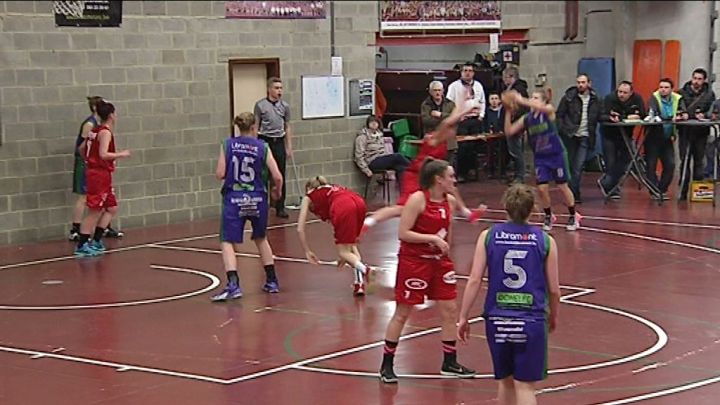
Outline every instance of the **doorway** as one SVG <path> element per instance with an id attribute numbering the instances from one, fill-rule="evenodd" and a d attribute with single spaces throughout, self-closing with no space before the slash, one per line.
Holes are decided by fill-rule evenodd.
<path id="1" fill-rule="evenodd" d="M 232 132 L 236 133 L 232 120 L 239 113 L 248 111 L 252 112 L 256 102 L 267 95 L 267 79 L 274 76 L 280 77 L 279 58 L 267 58 L 265 59 L 230 59 L 229 66 L 230 113 L 231 111 L 230 123 Z"/>

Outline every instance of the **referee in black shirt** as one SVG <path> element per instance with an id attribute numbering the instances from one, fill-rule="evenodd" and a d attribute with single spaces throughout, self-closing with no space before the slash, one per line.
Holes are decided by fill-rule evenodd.
<path id="1" fill-rule="evenodd" d="M 255 104 L 254 111 L 259 138 L 268 144 L 272 154 L 278 165 L 284 180 L 286 177 L 286 157 L 292 157 L 292 138 L 289 124 L 290 116 L 289 104 L 282 100 L 283 85 L 281 79 L 277 77 L 270 77 L 267 84 L 267 97 L 260 100 Z M 287 181 L 283 181 L 281 197 L 275 203 L 276 215 L 281 218 L 288 218 L 289 216 L 285 210 L 286 188 Z"/>

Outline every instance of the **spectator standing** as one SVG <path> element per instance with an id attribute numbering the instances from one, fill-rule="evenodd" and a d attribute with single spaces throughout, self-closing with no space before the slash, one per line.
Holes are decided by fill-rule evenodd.
<path id="1" fill-rule="evenodd" d="M 483 85 L 474 79 L 475 73 L 475 65 L 471 62 L 466 62 L 462 67 L 460 78 L 448 85 L 447 98 L 457 104 L 466 102 L 468 100 L 475 100 L 478 107 L 473 109 L 463 117 L 458 126 L 457 135 L 464 135 L 477 134 L 482 132 L 482 122 L 485 112 L 485 95 Z M 458 180 L 462 182 L 471 171 L 475 173 L 476 167 L 476 144 L 467 142 L 461 143 L 458 147 Z"/>
<path id="2" fill-rule="evenodd" d="M 521 183 L 524 181 L 525 173 L 524 148 L 524 136 L 516 136 L 514 137 L 505 137 L 508 152 L 512 158 L 514 163 L 514 175 L 513 182 Z M 503 72 L 502 79 L 505 86 L 505 91 L 514 90 L 518 92 L 523 98 L 529 98 L 528 90 L 528 86 L 526 81 L 519 78 L 519 72 L 517 67 L 509 66 Z M 511 118 L 512 122 L 516 121 L 530 110 L 525 107 L 519 107 L 513 114 Z"/>
<path id="3" fill-rule="evenodd" d="M 442 82 L 438 81 L 432 81 L 429 85 L 429 95 L 421 104 L 421 116 L 423 127 L 423 132 L 428 133 L 433 132 L 437 127 L 441 121 L 449 117 L 455 106 L 454 102 L 444 97 L 444 87 Z M 448 151 L 447 160 L 457 171 L 457 151 L 458 145 L 455 137 L 448 138 Z"/>
<path id="4" fill-rule="evenodd" d="M 597 124 L 601 111 L 601 101 L 596 93 L 591 87 L 590 77 L 584 73 L 580 73 L 576 79 L 576 86 L 570 87 L 560 101 L 557 112 L 558 123 L 560 131 L 567 149 L 570 166 L 570 186 L 577 204 L 582 202 L 580 188 L 582 171 L 589 151 L 593 149 L 595 145 Z"/>

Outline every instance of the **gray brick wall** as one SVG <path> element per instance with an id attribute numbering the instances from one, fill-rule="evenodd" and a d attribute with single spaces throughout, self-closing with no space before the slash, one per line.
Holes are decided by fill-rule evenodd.
<path id="1" fill-rule="evenodd" d="M 330 19 L 259 21 L 224 19 L 224 1 L 200 2 L 124 1 L 122 28 L 85 28 L 55 27 L 48 1 L 1 1 L 0 6 L 0 150 L 0 245 L 61 237 L 67 229 L 75 196 L 71 194 L 74 140 L 81 122 L 88 114 L 85 95 L 101 95 L 114 102 L 120 114 L 116 129 L 118 147 L 132 149 L 132 159 L 119 161 L 115 181 L 120 204 L 119 226 L 128 228 L 217 217 L 219 200 L 218 184 L 213 175 L 218 144 L 227 134 L 229 113 L 228 59 L 233 58 L 280 58 L 281 75 L 286 83 L 285 97 L 293 108 L 296 156 L 300 180 L 319 174 L 358 189 L 365 183 L 351 162 L 354 132 L 363 125 L 364 117 L 305 121 L 300 120 L 300 76 L 330 74 Z M 344 21 L 336 25 L 336 54 L 344 59 L 345 78 L 374 77 L 374 33 L 377 27 L 376 2 L 335 2 L 336 19 Z M 297 201 L 295 184 L 290 184 L 289 204 Z M 293 169 L 288 166 L 288 181 L 295 181 Z"/>

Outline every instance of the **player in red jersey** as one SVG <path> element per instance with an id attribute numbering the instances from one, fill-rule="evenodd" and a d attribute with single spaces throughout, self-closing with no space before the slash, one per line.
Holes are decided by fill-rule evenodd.
<path id="1" fill-rule="evenodd" d="M 467 103 L 456 106 L 451 115 L 441 122 L 435 130 L 425 136 L 416 157 L 407 168 L 403 175 L 400 194 L 395 205 L 382 208 L 369 217 L 365 219 L 362 233 L 366 232 L 369 228 L 378 223 L 401 215 L 402 210 L 409 196 L 420 189 L 418 182 L 420 170 L 427 158 L 439 159 L 444 160 L 447 155 L 447 138 L 456 136 L 457 124 L 464 115 L 476 106 L 470 99 Z M 457 188 L 453 185 L 452 190 L 448 191 L 455 197 L 459 205 L 458 213 L 472 222 L 476 222 L 483 214 L 487 207 L 482 204 L 478 209 L 472 210 L 468 209 L 461 197 Z"/>
<path id="2" fill-rule="evenodd" d="M 104 231 L 117 211 L 117 202 L 112 185 L 112 173 L 115 168 L 115 159 L 130 156 L 130 150 L 124 150 L 116 153 L 113 131 L 112 130 L 117 120 L 114 104 L 103 101 L 99 101 L 96 108 L 101 121 L 101 125 L 93 129 L 82 146 L 81 151 L 85 157 L 86 167 L 86 202 L 89 212 L 82 222 L 75 255 L 80 257 L 93 256 L 103 253 L 105 249 L 101 241 Z M 89 240 L 94 227 L 93 241 Z"/>
<path id="3" fill-rule="evenodd" d="M 308 261 L 314 264 L 320 263 L 317 257 L 310 249 L 305 233 L 305 228 L 308 212 L 311 212 L 323 221 L 329 222 L 333 225 L 336 248 L 339 258 L 338 267 L 342 267 L 347 264 L 354 269 L 355 277 L 353 295 L 358 296 L 365 295 L 366 285 L 372 275 L 372 269 L 362 262 L 357 246 L 359 236 L 367 211 L 365 203 L 362 197 L 353 191 L 341 186 L 330 184 L 323 176 L 317 176 L 306 183 L 306 194 L 302 201 L 298 221 L 297 231 Z"/>
<path id="4" fill-rule="evenodd" d="M 408 199 L 402 211 L 399 228 L 400 247 L 395 289 L 396 309 L 386 331 L 383 359 L 379 378 L 386 383 L 397 383 L 397 377 L 393 370 L 394 356 L 402 330 L 415 305 L 424 303 L 425 297 L 436 301 L 442 317 L 442 338 L 443 360 L 440 374 L 457 376 L 463 378 L 472 378 L 476 372 L 459 364 L 456 358 L 456 342 L 457 296 L 454 264 L 449 256 L 451 233 L 451 220 L 453 213 L 458 207 L 457 200 L 450 194 L 454 187 L 456 180 L 454 170 L 445 160 L 426 159 L 421 169 L 419 179 L 421 190 L 413 193 Z"/>

